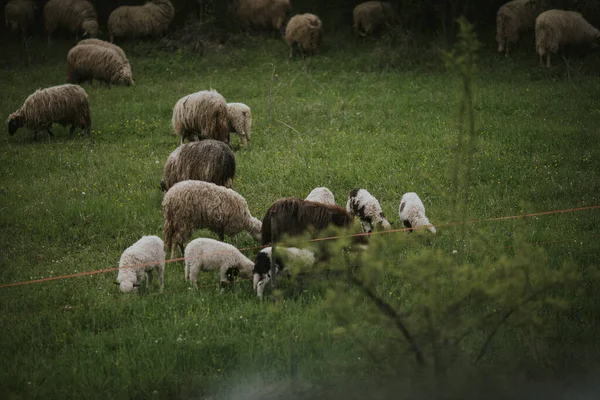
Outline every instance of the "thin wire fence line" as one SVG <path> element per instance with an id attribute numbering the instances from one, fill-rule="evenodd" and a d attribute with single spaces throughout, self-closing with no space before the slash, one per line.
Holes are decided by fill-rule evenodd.
<path id="1" fill-rule="evenodd" d="M 523 219 L 532 217 L 574 212 L 600 209 L 600 205 L 581 207 L 541 212 L 489 218 L 457 222 L 453 222 L 442 224 L 438 224 L 437 227 L 450 227 L 462 225 L 513 219 Z M 136 264 L 120 267 L 115 267 L 60 276 L 36 279 L 35 280 L 23 281 L 0 285 L 0 289 L 26 285 L 36 283 L 66 279 L 77 277 L 93 275 L 104 273 L 117 271 L 122 268 L 138 268 L 162 263 L 162 260 L 155 262 Z M 366 236 L 404 232 L 420 229 L 422 227 L 413 227 L 409 228 L 405 228 L 371 232 L 372 233 L 360 233 L 348 235 L 342 235 L 306 240 L 306 242 L 315 242 L 331 240 L 343 238 Z M 182 257 L 165 260 L 165 264 L 194 258 L 196 257 Z M 265 248 L 267 246 L 256 246 L 237 249 L 241 252 L 245 251 Z"/>

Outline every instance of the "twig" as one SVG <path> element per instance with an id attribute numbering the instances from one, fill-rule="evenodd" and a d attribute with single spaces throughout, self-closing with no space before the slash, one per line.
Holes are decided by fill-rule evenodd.
<path id="1" fill-rule="evenodd" d="M 275 120 L 278 122 L 282 124 L 292 130 L 298 134 L 299 134 L 301 133 L 296 130 L 296 129 L 280 120 Z"/>

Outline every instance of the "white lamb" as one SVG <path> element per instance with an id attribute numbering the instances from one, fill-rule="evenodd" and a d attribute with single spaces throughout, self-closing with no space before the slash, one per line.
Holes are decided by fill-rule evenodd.
<path id="1" fill-rule="evenodd" d="M 305 199 L 306 200 L 324 204 L 336 205 L 333 193 L 329 189 L 325 187 L 318 187 L 313 189 Z"/>
<path id="2" fill-rule="evenodd" d="M 242 146 L 246 147 L 248 142 L 251 138 L 252 115 L 250 107 L 242 103 L 227 103 L 227 115 L 229 131 L 240 135 Z"/>
<path id="3" fill-rule="evenodd" d="M 185 281 L 191 280 L 195 289 L 198 289 L 197 283 L 197 279 L 199 271 L 219 270 L 220 274 L 220 281 L 222 286 L 233 280 L 234 276 L 238 274 L 244 278 L 250 278 L 254 264 L 251 260 L 246 257 L 235 247 L 229 244 L 212 239 L 206 238 L 199 238 L 190 242 L 185 249 Z"/>
<path id="4" fill-rule="evenodd" d="M 314 265 L 315 261 L 315 255 L 311 250 L 305 249 L 300 249 L 293 247 L 277 247 L 275 262 L 277 275 L 284 274 L 291 275 L 291 268 L 296 267 L 305 268 Z M 253 288 L 256 290 L 258 297 L 262 298 L 264 290 L 271 277 L 271 271 L 272 247 L 266 247 L 257 254 L 252 272 L 253 276 Z"/>
<path id="5" fill-rule="evenodd" d="M 349 194 L 346 209 L 351 216 L 358 216 L 363 230 L 363 232 L 370 233 L 377 227 L 380 225 L 383 229 L 387 230 L 391 228 L 390 224 L 387 220 L 383 212 L 380 204 L 376 198 L 370 194 L 367 190 L 355 188 L 350 191 Z"/>
<path id="6" fill-rule="evenodd" d="M 436 233 L 436 229 L 430 222 L 426 216 L 424 206 L 421 200 L 417 194 L 413 192 L 403 194 L 399 208 L 399 214 L 403 223 L 406 228 L 413 228 L 409 230 L 410 233 L 414 229 L 424 226 L 433 233 Z"/>
<path id="7" fill-rule="evenodd" d="M 144 236 L 123 252 L 119 262 L 119 270 L 117 280 L 115 283 L 119 284 L 121 292 L 128 293 L 139 287 L 142 281 L 147 277 L 146 286 L 148 290 L 151 288 L 153 276 L 153 270 L 158 269 L 160 288 L 161 292 L 164 288 L 165 257 L 164 244 L 162 239 L 157 236 Z"/>

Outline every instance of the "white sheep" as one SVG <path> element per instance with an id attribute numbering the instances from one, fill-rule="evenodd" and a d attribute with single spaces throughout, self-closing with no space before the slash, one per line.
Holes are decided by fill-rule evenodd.
<path id="1" fill-rule="evenodd" d="M 124 251 L 120 257 L 118 277 L 115 283 L 119 285 L 121 292 L 126 293 L 130 292 L 139 286 L 145 278 L 147 290 L 151 288 L 153 277 L 153 270 L 158 269 L 160 289 L 162 291 L 164 287 L 165 257 L 164 244 L 161 238 L 157 236 L 144 236 Z"/>
<path id="2" fill-rule="evenodd" d="M 290 0 L 234 0 L 232 7 L 239 24 L 244 27 L 248 28 L 252 27 L 280 31 L 283 27 L 288 16 L 291 10 L 291 4 Z"/>
<path id="3" fill-rule="evenodd" d="M 284 274 L 291 275 L 291 268 L 305 268 L 313 266 L 315 262 L 315 255 L 311 250 L 305 249 L 300 249 L 293 247 L 282 247 L 280 246 L 276 248 L 276 255 L 275 262 L 277 275 Z M 253 276 L 253 287 L 259 297 L 263 296 L 264 289 L 271 278 L 271 269 L 272 247 L 266 247 L 257 254 L 252 272 Z"/>
<path id="4" fill-rule="evenodd" d="M 539 9 L 538 0 L 513 0 L 503 5 L 498 9 L 496 17 L 496 40 L 498 44 L 498 52 L 504 52 L 507 57 L 509 52 L 508 43 L 510 42 L 514 43 L 518 42 L 520 34 L 526 31 L 534 29 L 535 23 L 535 19 Z"/>
<path id="5" fill-rule="evenodd" d="M 201 139 L 209 138 L 222 141 L 229 144 L 230 139 L 229 135 L 227 103 L 224 97 L 215 90 L 205 90 L 187 95 L 177 101 L 173 109 L 172 122 L 174 134 L 181 136 L 180 144 L 183 144 L 184 140 L 192 141 L 197 137 Z"/>
<path id="6" fill-rule="evenodd" d="M 305 199 L 306 200 L 324 204 L 336 205 L 333 193 L 329 189 L 325 187 L 318 187 L 313 189 Z"/>
<path id="7" fill-rule="evenodd" d="M 306 54 L 313 55 L 317 52 L 321 42 L 323 34 L 323 25 L 321 20 L 316 15 L 308 13 L 294 15 L 289 21 L 286 27 L 285 34 L 285 39 L 290 49 L 290 58 L 293 58 L 294 49 L 295 47 L 300 49 L 302 57 Z"/>
<path id="8" fill-rule="evenodd" d="M 543 66 L 543 57 L 546 56 L 546 66 L 548 69 L 551 65 L 551 53 L 556 53 L 560 46 L 575 44 L 582 44 L 596 42 L 600 41 L 600 31 L 594 27 L 578 12 L 553 9 L 541 13 L 536 19 L 535 25 L 536 47 L 536 51 L 540 58 L 540 65 Z"/>
<path id="9" fill-rule="evenodd" d="M 351 216 L 359 216 L 360 221 L 363 232 L 371 233 L 373 229 L 380 226 L 386 230 L 390 229 L 391 227 L 384 214 L 381 206 L 377 199 L 364 189 L 354 188 L 349 193 L 348 200 L 346 205 L 346 209 Z"/>
<path id="10" fill-rule="evenodd" d="M 242 103 L 227 103 L 227 113 L 229 132 L 234 132 L 240 135 L 242 146 L 246 147 L 248 142 L 251 138 L 252 115 L 250 107 Z"/>
<path id="11" fill-rule="evenodd" d="M 108 27 L 110 40 L 112 43 L 116 37 L 125 37 L 134 38 L 150 36 L 159 36 L 165 33 L 168 29 L 175 15 L 175 10 L 172 4 L 169 0 L 151 0 L 143 5 L 137 6 L 121 6 L 112 11 L 108 20 Z"/>
<path id="12" fill-rule="evenodd" d="M 246 231 L 257 240 L 261 240 L 261 221 L 251 215 L 245 199 L 233 190 L 208 182 L 192 180 L 185 180 L 175 184 L 168 190 L 163 199 L 162 206 L 164 221 L 164 234 L 167 251 L 171 250 L 172 259 L 177 248 L 183 253 L 183 245 L 196 229 L 206 228 L 216 232 L 222 242 L 225 234 L 229 235 L 235 244 L 235 235 L 242 231 Z"/>
<path id="13" fill-rule="evenodd" d="M 436 233 L 436 229 L 430 222 L 426 216 L 424 206 L 421 200 L 417 194 L 413 192 L 403 194 L 399 208 L 399 214 L 404 226 L 407 228 L 413 228 L 408 232 L 412 232 L 412 230 L 423 226 L 433 233 Z"/>
<path id="14" fill-rule="evenodd" d="M 197 283 L 197 279 L 199 271 L 219 270 L 221 286 L 233 281 L 233 277 L 238 274 L 243 278 L 249 279 L 251 275 L 254 264 L 251 260 L 246 257 L 235 247 L 229 244 L 209 238 L 199 238 L 191 241 L 185 248 L 185 281 L 191 280 L 195 289 L 198 289 Z"/>
<path id="15" fill-rule="evenodd" d="M 50 43 L 52 33 L 61 26 L 76 34 L 77 39 L 82 32 L 84 36 L 96 37 L 98 33 L 98 27 L 97 14 L 92 3 L 86 0 L 49 0 L 44 7 L 44 14 L 45 26 L 48 37 Z"/>

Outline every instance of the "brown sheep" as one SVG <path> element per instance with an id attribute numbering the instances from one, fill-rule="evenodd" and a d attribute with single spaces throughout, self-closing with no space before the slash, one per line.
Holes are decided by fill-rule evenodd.
<path id="1" fill-rule="evenodd" d="M 307 54 L 311 55 L 315 54 L 320 44 L 323 34 L 323 25 L 320 19 L 314 14 L 307 13 L 293 16 L 288 23 L 285 32 L 285 38 L 290 50 L 290 58 L 293 57 L 294 46 L 299 47 L 302 55 Z"/>

